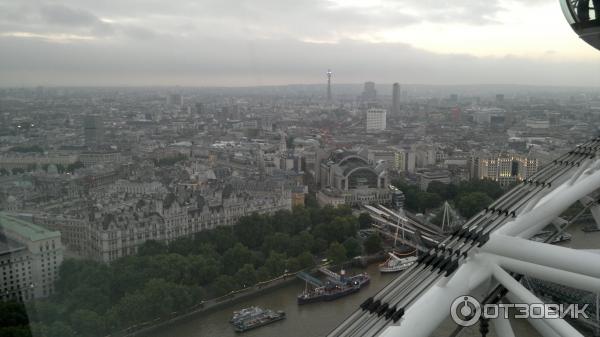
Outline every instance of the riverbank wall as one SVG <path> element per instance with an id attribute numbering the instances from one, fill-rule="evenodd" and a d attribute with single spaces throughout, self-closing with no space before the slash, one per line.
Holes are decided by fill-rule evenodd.
<path id="1" fill-rule="evenodd" d="M 163 318 L 159 318 L 152 321 L 142 323 L 107 337 L 140 337 L 157 330 L 165 328 L 177 323 L 184 322 L 193 318 L 200 314 L 207 314 L 235 304 L 241 301 L 253 298 L 294 282 L 302 282 L 296 278 L 296 273 L 288 273 L 275 279 L 259 283 L 254 286 L 239 290 L 215 299 L 202 302 L 185 312 L 174 312 L 171 317 Z M 383 261 L 386 257 L 385 252 L 371 255 L 358 257 L 349 262 L 352 267 L 365 268 L 371 264 Z M 312 273 L 317 272 L 318 268 L 315 268 L 310 271 Z"/>
<path id="2" fill-rule="evenodd" d="M 202 302 L 191 309 L 190 311 L 183 313 L 178 312 L 174 313 L 172 318 L 160 319 L 140 324 L 112 336 L 117 337 L 136 337 L 143 336 L 148 333 L 191 319 L 200 314 L 206 314 L 232 305 L 243 300 L 252 298 L 286 285 L 293 282 L 301 282 L 296 278 L 295 273 L 288 273 L 278 278 L 265 282 L 260 283 L 254 286 L 231 293 L 218 298 Z"/>

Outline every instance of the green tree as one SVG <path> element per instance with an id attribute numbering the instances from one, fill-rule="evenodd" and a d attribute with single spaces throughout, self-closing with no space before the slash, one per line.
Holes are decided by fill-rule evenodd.
<path id="1" fill-rule="evenodd" d="M 142 295 L 144 299 L 144 309 L 146 312 L 148 318 L 165 317 L 175 310 L 176 303 L 171 293 L 173 292 L 175 284 L 168 282 L 163 279 L 152 279 L 147 282 L 142 291 Z"/>
<path id="2" fill-rule="evenodd" d="M 156 255 L 163 254 L 167 253 L 167 247 L 164 243 L 154 240 L 146 240 L 138 249 L 138 250 L 137 254 L 141 256 L 151 256 Z"/>
<path id="3" fill-rule="evenodd" d="M 143 272 L 146 279 L 162 279 L 173 282 L 179 282 L 191 279 L 190 259 L 178 254 L 162 254 L 151 257 L 144 258 L 145 271 Z"/>
<path id="4" fill-rule="evenodd" d="M 300 255 L 303 251 L 309 251 L 313 244 L 314 240 L 310 234 L 306 232 L 301 232 L 306 234 L 305 238 L 300 234 L 295 235 L 290 239 L 289 244 L 284 252 L 289 256 L 296 256 Z"/>
<path id="5" fill-rule="evenodd" d="M 483 179 L 481 180 L 472 180 L 461 184 L 458 189 L 458 195 L 464 195 L 470 193 L 476 192 L 480 192 L 485 194 L 491 198 L 496 199 L 500 197 L 504 192 L 502 188 L 498 182 L 488 179 Z"/>
<path id="6" fill-rule="evenodd" d="M 22 303 L 12 302 L 0 302 L 0 327 L 12 327 L 16 328 L 20 327 L 24 327 L 26 328 L 29 323 L 29 319 L 26 308 Z M 7 335 L 5 336 L 10 336 L 7 332 L 0 329 L 0 336 Z"/>
<path id="7" fill-rule="evenodd" d="M 257 283 L 257 275 L 254 266 L 251 264 L 245 264 L 242 268 L 237 271 L 235 275 L 235 279 L 238 287 L 242 288 L 243 287 L 247 287 L 252 286 Z"/>
<path id="8" fill-rule="evenodd" d="M 328 242 L 325 240 L 321 238 L 316 238 L 318 239 L 314 240 L 314 243 L 311 249 L 311 252 L 316 255 L 323 253 L 328 247 Z"/>
<path id="9" fill-rule="evenodd" d="M 3 337 L 32 337 L 32 333 L 30 330 L 28 326 L 0 326 L 0 336 Z"/>
<path id="10" fill-rule="evenodd" d="M 213 284 L 214 291 L 217 296 L 221 296 L 227 294 L 232 291 L 236 289 L 236 281 L 234 277 L 227 275 L 222 275 L 217 278 Z"/>
<path id="11" fill-rule="evenodd" d="M 482 192 L 472 192 L 474 193 L 469 193 L 460 197 L 458 201 L 457 207 L 459 211 L 464 217 L 469 218 L 473 216 L 482 210 L 493 202 L 493 201 L 489 196 Z"/>
<path id="12" fill-rule="evenodd" d="M 237 243 L 234 247 L 229 249 L 224 253 L 222 261 L 223 265 L 223 269 L 226 274 L 230 275 L 234 275 L 240 268 L 246 264 L 252 264 L 253 260 L 253 254 L 247 247 L 240 243 Z"/>
<path id="13" fill-rule="evenodd" d="M 263 243 L 264 238 L 273 232 L 270 223 L 266 220 L 264 216 L 255 213 L 249 216 L 242 217 L 234 228 L 235 235 L 238 241 L 251 249 L 259 248 Z"/>
<path id="14" fill-rule="evenodd" d="M 364 212 L 359 215 L 358 220 L 359 225 L 360 229 L 365 229 L 370 228 L 372 223 L 373 223 L 373 220 L 369 213 Z"/>
<path id="15" fill-rule="evenodd" d="M 260 266 L 256 271 L 258 281 L 263 282 L 271 279 L 271 276 L 269 270 L 264 266 Z"/>
<path id="16" fill-rule="evenodd" d="M 381 251 L 382 247 L 382 243 L 380 237 L 375 233 L 373 234 L 372 234 L 365 240 L 364 245 L 365 250 L 367 254 L 373 254 L 378 252 Z"/>
<path id="17" fill-rule="evenodd" d="M 88 337 L 101 336 L 105 336 L 105 327 L 104 322 L 102 317 L 95 312 L 90 310 L 83 309 L 79 309 L 72 312 L 70 316 L 70 326 L 76 331 L 78 335 Z"/>
<path id="18" fill-rule="evenodd" d="M 284 252 L 289 253 L 290 246 L 291 242 L 291 239 L 289 235 L 285 233 L 276 233 L 268 236 L 265 239 L 262 246 L 262 250 L 266 255 L 271 251 L 275 251 L 280 253 Z"/>
<path id="19" fill-rule="evenodd" d="M 346 250 L 346 254 L 348 259 L 354 258 L 355 257 L 361 255 L 362 251 L 362 248 L 359 242 L 356 238 L 350 237 L 343 242 L 343 245 Z"/>
<path id="20" fill-rule="evenodd" d="M 63 317 L 64 309 L 61 305 L 47 301 L 36 301 L 35 304 L 35 320 L 44 323 L 50 324 L 58 320 Z"/>
<path id="21" fill-rule="evenodd" d="M 296 257 L 291 257 L 287 259 L 286 264 L 286 265 L 288 272 L 294 272 L 303 269 L 303 268 L 298 258 Z"/>
<path id="22" fill-rule="evenodd" d="M 286 268 L 286 262 L 287 258 L 286 254 L 282 253 L 278 253 L 271 251 L 264 265 L 267 269 L 272 277 L 280 276 L 285 272 Z"/>
<path id="23" fill-rule="evenodd" d="M 352 216 L 334 216 L 332 220 L 328 222 L 322 223 L 316 226 L 313 231 L 313 235 L 317 238 L 323 239 L 329 243 L 336 241 L 340 242 L 344 240 L 348 237 L 354 236 L 356 234 L 358 227 L 358 222 L 356 218 Z"/>
<path id="24" fill-rule="evenodd" d="M 427 210 L 436 208 L 440 206 L 442 202 L 442 200 L 440 196 L 436 194 L 432 193 L 424 192 L 419 192 L 417 195 L 418 204 L 418 208 L 421 212 L 425 212 Z"/>
<path id="25" fill-rule="evenodd" d="M 431 193 L 436 194 L 443 200 L 453 200 L 457 195 L 458 191 L 458 187 L 453 184 L 447 184 L 437 181 L 433 181 L 428 185 L 427 192 Z"/>
<path id="26" fill-rule="evenodd" d="M 304 252 L 298 256 L 298 260 L 301 268 L 309 268 L 314 266 L 315 264 L 314 257 L 307 251 L 305 252 Z"/>
<path id="27" fill-rule="evenodd" d="M 221 266 L 219 262 L 215 259 L 211 257 L 207 257 L 198 255 L 192 255 L 188 257 L 190 270 L 190 280 L 189 284 L 195 284 L 206 285 L 214 281 L 218 277 L 221 270 Z"/>
<path id="28" fill-rule="evenodd" d="M 207 298 L 205 288 L 210 289 L 210 297 L 226 294 L 233 290 L 282 275 L 285 270 L 294 271 L 315 266 L 315 259 L 311 252 L 320 257 L 326 255 L 337 264 L 360 253 L 362 247 L 354 237 L 360 224 L 349 207 L 302 208 L 298 207 L 291 212 L 283 211 L 273 215 L 253 215 L 242 218 L 236 226 L 218 228 L 201 232 L 192 237 L 179 239 L 167 245 L 154 241 L 149 241 L 142 245 L 136 255 L 120 258 L 108 265 L 88 260 L 67 259 L 62 263 L 56 285 L 56 296 L 37 303 L 32 313 L 34 324 L 29 324 L 38 336 L 48 337 L 52 334 L 87 336 L 93 337 L 165 316 L 188 308 L 202 299 Z M 26 319 L 3 314 L 3 308 L 0 304 L 0 334 L 7 333 L 17 336 L 28 331 L 22 329 L 21 320 Z M 14 323 L 4 324 L 4 317 Z"/>
<path id="29" fill-rule="evenodd" d="M 347 258 L 347 254 L 346 250 L 343 245 L 339 243 L 334 241 L 335 242 L 331 243 L 327 251 L 327 258 L 335 265 L 337 265 L 343 263 Z"/>
<path id="30" fill-rule="evenodd" d="M 75 337 L 76 335 L 74 330 L 68 325 L 61 321 L 57 321 L 48 326 L 47 333 L 46 337 Z"/>
<path id="31" fill-rule="evenodd" d="M 306 208 L 318 209 L 319 205 L 318 206 L 318 202 L 314 193 L 307 193 L 305 197 L 305 204 Z"/>
<path id="32" fill-rule="evenodd" d="M 224 226 L 220 226 L 214 229 L 206 231 L 202 231 L 196 234 L 196 242 L 211 245 L 215 247 L 217 253 L 222 254 L 227 250 L 235 245 L 238 241 L 234 235 L 232 227 Z"/>
<path id="33" fill-rule="evenodd" d="M 108 320 L 112 322 L 117 321 L 116 326 L 123 327 L 131 326 L 137 322 L 142 322 L 144 318 L 149 317 L 149 311 L 146 306 L 147 302 L 146 299 L 142 293 L 138 291 L 138 292 L 127 294 L 120 299 L 116 306 L 111 309 L 112 312 L 108 316 L 115 320 Z"/>
<path id="34" fill-rule="evenodd" d="M 301 232 L 307 229 L 311 226 L 311 222 L 310 211 L 304 207 L 294 207 L 291 216 L 289 229 L 291 230 L 291 234 L 296 234 Z"/>
<path id="35" fill-rule="evenodd" d="M 412 189 L 403 190 L 405 197 L 405 201 L 404 205 L 407 209 L 412 211 L 414 212 L 418 212 L 420 211 L 420 207 L 418 195 L 419 193 L 417 189 L 415 188 L 410 188 Z"/>
<path id="36" fill-rule="evenodd" d="M 293 219 L 291 212 L 286 210 L 279 210 L 273 214 L 270 218 L 271 222 L 272 230 L 276 232 L 288 233 L 292 232 L 291 224 Z"/>
<path id="37" fill-rule="evenodd" d="M 110 304 L 109 291 L 108 287 L 101 288 L 90 285 L 86 283 L 83 283 L 71 291 L 64 298 L 63 305 L 69 313 L 70 312 L 77 309 L 82 309 L 99 312 L 104 312 L 110 308 Z"/>

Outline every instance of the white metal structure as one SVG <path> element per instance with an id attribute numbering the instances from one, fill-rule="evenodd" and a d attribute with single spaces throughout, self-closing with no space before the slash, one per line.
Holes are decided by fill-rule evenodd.
<path id="1" fill-rule="evenodd" d="M 449 315 L 452 302 L 460 296 L 470 295 L 485 303 L 506 300 L 517 303 L 544 303 L 519 282 L 520 276 L 524 275 L 596 293 L 600 293 L 600 260 L 597 254 L 588 251 L 571 249 L 527 240 L 547 226 L 554 224 L 558 236 L 564 230 L 565 221 L 556 221 L 562 213 L 573 204 L 580 201 L 587 207 L 595 207 L 595 194 L 600 187 L 600 159 L 595 158 L 600 150 L 600 137 L 579 146 L 543 168 L 534 176 L 513 189 L 470 220 L 457 231 L 423 256 L 411 267 L 376 295 L 363 303 L 360 308 L 338 327 L 330 333 L 330 337 L 352 336 L 429 337 Z M 583 335 L 562 319 L 531 320 L 532 325 L 545 337 L 577 337 Z M 493 324 L 498 337 L 510 337 L 515 336 L 508 320 L 501 319 Z"/>

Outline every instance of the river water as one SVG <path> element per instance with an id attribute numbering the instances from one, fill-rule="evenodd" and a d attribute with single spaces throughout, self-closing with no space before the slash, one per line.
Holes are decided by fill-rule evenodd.
<path id="1" fill-rule="evenodd" d="M 380 274 L 376 265 L 372 265 L 366 269 L 372 278 L 370 285 L 358 293 L 330 302 L 323 302 L 299 306 L 296 302 L 296 297 L 304 288 L 304 282 L 299 280 L 292 282 L 270 292 L 256 297 L 240 301 L 227 307 L 208 313 L 203 313 L 189 320 L 148 333 L 145 337 L 228 337 L 239 336 L 229 323 L 232 311 L 254 305 L 275 310 L 284 310 L 287 315 L 287 319 L 257 329 L 244 332 L 243 337 L 301 337 L 324 336 L 351 314 L 367 298 L 375 294 L 397 276 L 396 274 Z M 572 241 L 564 245 L 584 249 L 600 249 L 600 232 L 590 233 L 583 233 L 578 226 L 569 231 L 574 235 Z M 512 324 L 517 336 L 538 337 L 537 332 L 524 320 L 515 320 Z M 447 321 L 440 325 L 433 336 L 446 337 L 457 327 L 453 322 Z M 479 337 L 478 326 L 463 330 L 459 336 L 464 337 Z M 492 327 L 488 337 L 495 337 Z"/>

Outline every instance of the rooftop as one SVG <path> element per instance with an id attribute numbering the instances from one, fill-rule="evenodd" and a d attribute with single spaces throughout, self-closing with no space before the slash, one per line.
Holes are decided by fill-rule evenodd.
<path id="1" fill-rule="evenodd" d="M 7 237 L 1 234 L 0 235 L 0 256 L 9 254 L 17 252 L 26 249 L 26 247 L 22 244 Z"/>
<path id="2" fill-rule="evenodd" d="M 42 227 L 35 225 L 32 223 L 7 214 L 0 211 L 0 231 L 4 232 L 4 231 L 8 230 L 17 233 L 22 236 L 27 238 L 32 241 L 37 241 L 47 239 L 60 237 L 60 232 L 56 231 L 51 231 Z"/>

